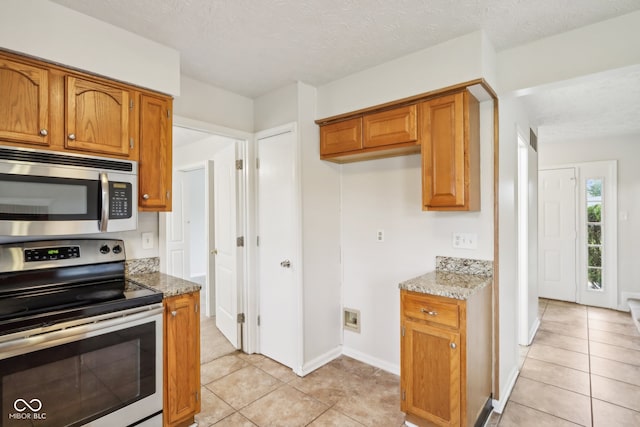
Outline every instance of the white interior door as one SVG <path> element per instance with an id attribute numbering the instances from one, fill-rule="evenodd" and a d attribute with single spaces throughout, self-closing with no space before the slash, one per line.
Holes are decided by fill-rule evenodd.
<path id="1" fill-rule="evenodd" d="M 538 213 L 539 235 L 539 256 L 538 260 L 539 270 L 539 297 L 575 302 L 576 298 L 576 174 L 575 168 L 539 170 L 539 209 Z"/>
<path id="2" fill-rule="evenodd" d="M 214 160 L 208 162 L 209 177 L 209 188 L 213 189 L 212 205 L 208 211 L 213 212 L 214 236 L 208 240 L 213 243 L 214 263 L 213 269 L 214 273 L 209 276 L 215 278 L 215 299 L 209 303 L 215 305 L 216 326 L 235 347 L 239 348 L 239 326 L 237 321 L 238 309 L 237 255 L 236 229 L 236 185 L 235 144 L 230 144 L 215 155 Z"/>
<path id="3" fill-rule="evenodd" d="M 297 276 L 301 267 L 298 261 L 296 240 L 298 223 L 297 216 L 299 211 L 296 205 L 296 157 L 295 134 L 292 130 L 280 134 L 258 138 L 258 154 L 259 158 L 258 181 L 259 287 L 259 347 L 261 353 L 295 370 L 297 355 L 297 313 L 298 309 Z"/>
<path id="4" fill-rule="evenodd" d="M 166 232 L 166 252 L 167 256 L 166 269 L 167 274 L 182 278 L 188 279 L 189 272 L 187 235 L 185 227 L 184 210 L 184 173 L 181 171 L 175 171 L 173 176 L 172 193 L 173 197 L 172 206 L 172 212 L 166 213 L 165 218 L 166 224 L 165 228 Z"/>

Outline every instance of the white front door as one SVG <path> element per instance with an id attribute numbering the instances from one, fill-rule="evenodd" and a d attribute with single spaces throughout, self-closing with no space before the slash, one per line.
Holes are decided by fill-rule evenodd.
<path id="1" fill-rule="evenodd" d="M 296 370 L 298 355 L 298 327 L 300 323 L 298 316 L 298 277 L 301 272 L 297 241 L 299 225 L 298 216 L 296 174 L 296 133 L 290 130 L 270 136 L 258 137 L 258 155 L 259 161 L 258 178 L 259 292 L 259 348 L 261 353 Z"/>
<path id="2" fill-rule="evenodd" d="M 231 343 L 234 347 L 239 348 L 239 329 L 237 320 L 238 310 L 237 252 L 239 250 L 237 246 L 236 207 L 236 185 L 235 144 L 230 144 L 215 155 L 214 161 L 208 161 L 209 179 L 209 188 L 213 188 L 213 197 L 210 197 L 210 207 L 209 212 L 213 212 L 214 236 L 208 240 L 213 244 L 214 273 L 209 276 L 215 278 L 215 299 L 208 303 L 215 306 L 216 326 Z"/>
<path id="3" fill-rule="evenodd" d="M 538 275 L 539 285 L 539 297 L 575 302 L 576 298 L 576 175 L 575 168 L 539 170 L 539 209 L 538 213 L 539 239 Z"/>

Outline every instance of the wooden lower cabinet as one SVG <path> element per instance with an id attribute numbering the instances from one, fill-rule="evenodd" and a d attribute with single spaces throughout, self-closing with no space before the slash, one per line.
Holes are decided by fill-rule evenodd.
<path id="1" fill-rule="evenodd" d="M 200 347 L 199 292 L 164 298 L 164 399 L 163 418 L 165 427 L 186 426 L 191 425 L 194 421 L 194 417 L 200 410 Z"/>
<path id="2" fill-rule="evenodd" d="M 419 425 L 458 426 L 472 426 L 482 414 L 491 395 L 491 287 L 486 287 L 465 301 L 401 290 L 401 408 L 407 415 L 407 420 Z"/>

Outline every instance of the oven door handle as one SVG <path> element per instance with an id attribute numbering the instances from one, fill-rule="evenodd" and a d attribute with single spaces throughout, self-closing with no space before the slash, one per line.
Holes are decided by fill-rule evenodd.
<path id="1" fill-rule="evenodd" d="M 100 219 L 98 225 L 100 232 L 106 232 L 107 230 L 109 215 L 109 185 L 108 176 L 106 172 L 100 172 L 100 177 L 101 203 L 101 212 Z"/>
<path id="2" fill-rule="evenodd" d="M 36 332 L 32 335 L 25 331 L 23 336 L 4 342 L 0 342 L 0 360 L 8 358 L 13 356 L 56 346 L 125 328 L 138 324 L 144 323 L 156 317 L 155 321 L 160 324 L 162 330 L 162 315 L 163 311 L 162 304 L 157 305 L 105 314 L 57 325 L 55 330 L 40 333 Z"/>

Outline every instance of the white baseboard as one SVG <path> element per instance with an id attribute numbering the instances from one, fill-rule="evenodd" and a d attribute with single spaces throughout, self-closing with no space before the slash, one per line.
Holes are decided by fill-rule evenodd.
<path id="1" fill-rule="evenodd" d="M 299 372 L 295 373 L 300 376 L 305 376 L 328 363 L 340 356 L 342 353 L 342 348 L 339 346 L 317 357 L 306 363 L 304 363 Z"/>
<path id="2" fill-rule="evenodd" d="M 343 354 L 357 360 L 370 365 L 391 373 L 400 376 L 400 366 L 392 364 L 364 353 L 358 351 L 347 347 L 342 347 L 342 354 Z"/>
<path id="3" fill-rule="evenodd" d="M 528 337 L 528 341 L 527 345 L 530 345 L 533 341 L 536 334 L 539 328 L 541 323 L 539 317 L 536 317 L 536 318 L 529 332 Z"/>
<path id="4" fill-rule="evenodd" d="M 618 310 L 625 311 L 629 312 L 630 310 L 628 303 L 629 298 L 630 299 L 636 299 L 640 300 L 640 293 L 636 292 L 622 292 L 621 295 L 621 302 L 618 308 Z"/>
<path id="5" fill-rule="evenodd" d="M 501 398 L 498 400 L 493 399 L 493 410 L 501 415 L 512 392 L 519 374 L 519 370 L 516 368 L 514 368 L 509 376 L 509 380 L 507 383 L 507 387 L 503 392 L 501 389 Z"/>

